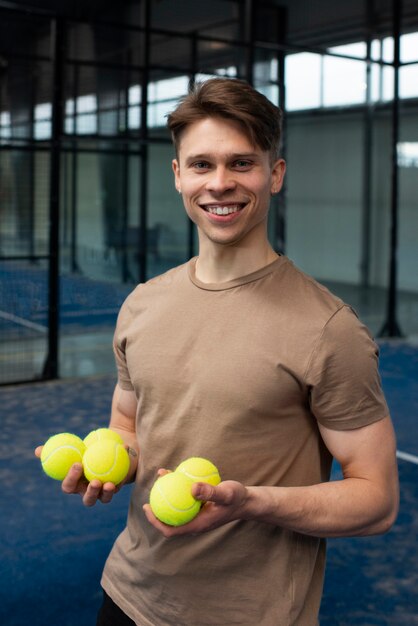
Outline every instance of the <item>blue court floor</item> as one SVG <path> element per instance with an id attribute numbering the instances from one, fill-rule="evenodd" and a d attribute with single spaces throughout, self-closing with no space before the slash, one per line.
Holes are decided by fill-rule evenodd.
<path id="1" fill-rule="evenodd" d="M 0 521 L 2 544 L 0 564 L 0 624 L 6 626 L 94 626 L 96 612 L 101 600 L 99 581 L 104 562 L 114 540 L 124 526 L 129 498 L 129 488 L 124 489 L 109 506 L 99 505 L 91 509 L 82 508 L 78 496 L 63 496 L 59 485 L 43 475 L 38 460 L 33 457 L 33 449 L 52 433 L 67 430 L 83 435 L 107 422 L 114 381 L 113 375 L 99 377 L 0 388 L 0 483 L 2 487 Z M 399 517 L 391 533 L 381 537 L 329 540 L 328 545 L 328 561 L 321 615 L 321 626 L 411 626 L 418 625 L 418 371 L 418 346 L 400 341 L 381 343 L 381 375 L 398 437 L 401 506 Z"/>

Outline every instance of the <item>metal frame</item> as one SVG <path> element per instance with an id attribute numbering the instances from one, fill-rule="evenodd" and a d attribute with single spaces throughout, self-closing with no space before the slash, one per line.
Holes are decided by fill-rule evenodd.
<path id="1" fill-rule="evenodd" d="M 20 150 L 49 151 L 51 157 L 50 172 L 50 220 L 49 255 L 34 255 L 33 245 L 29 256 L 0 257 L 0 261 L 10 259 L 49 260 L 49 314 L 48 353 L 42 373 L 42 380 L 59 378 L 59 338 L 60 192 L 60 173 L 63 154 L 72 154 L 74 159 L 82 152 L 101 153 L 99 145 L 95 150 L 74 144 L 64 145 L 63 122 L 63 83 L 66 67 L 73 66 L 78 74 L 79 68 L 88 66 L 139 72 L 142 77 L 141 125 L 139 133 L 132 133 L 128 136 L 111 136 L 105 138 L 112 141 L 112 147 L 102 151 L 108 154 L 120 154 L 125 156 L 125 205 L 128 180 L 128 155 L 140 155 L 139 239 L 138 243 L 139 257 L 138 275 L 141 282 L 147 280 L 148 166 L 148 147 L 154 143 L 169 143 L 169 139 L 150 137 L 147 126 L 148 85 L 151 72 L 161 70 L 171 74 L 185 73 L 184 66 L 152 64 L 150 56 L 151 35 L 156 34 L 185 39 L 190 42 L 189 75 L 191 84 L 199 68 L 198 42 L 214 42 L 241 47 L 248 52 L 238 76 L 253 82 L 254 49 L 263 49 L 278 55 L 279 69 L 277 80 L 281 105 L 284 109 L 285 93 L 284 61 L 286 53 L 302 51 L 326 52 L 322 46 L 304 46 L 289 42 L 286 37 L 286 11 L 276 6 L 279 17 L 279 39 L 273 43 L 255 40 L 254 17 L 258 4 L 255 0 L 242 0 L 242 39 L 233 40 L 151 28 L 151 0 L 141 2 L 142 12 L 142 26 L 136 26 L 95 20 L 93 24 L 110 26 L 134 32 L 142 38 L 144 64 L 138 65 L 127 60 L 123 64 L 65 58 L 65 34 L 67 25 L 78 20 L 58 18 L 47 11 L 30 10 L 33 14 L 50 20 L 53 27 L 52 57 L 13 54 L 11 58 L 50 62 L 53 68 L 52 136 L 49 146 L 39 144 L 18 146 Z M 381 65 L 393 65 L 395 77 L 395 95 L 392 105 L 392 173 L 390 257 L 387 318 L 380 335 L 394 337 L 402 335 L 397 319 L 398 178 L 397 147 L 399 131 L 399 43 L 401 31 L 402 4 L 400 0 L 393 0 L 393 36 L 395 40 L 395 56 L 393 64 L 381 61 Z M 368 286 L 369 259 L 371 188 L 370 182 L 371 166 L 372 110 L 369 99 L 364 108 L 364 140 L 365 150 L 363 199 L 362 284 Z M 276 213 L 275 241 L 279 250 L 284 252 L 285 204 L 285 191 L 272 208 Z M 75 201 L 77 180 L 72 178 L 72 207 L 70 211 L 71 228 L 74 236 L 77 219 Z M 370 64 L 370 34 L 372 29 L 373 1 L 367 0 L 367 6 L 369 41 L 367 59 Z M 0 10 L 27 15 L 27 11 L 9 2 L 0 2 Z M 190 221 L 187 246 L 189 257 L 195 253 L 195 231 Z M 78 269 L 74 246 L 72 260 L 73 272 Z M 0 149 L 12 149 L 20 143 L 14 140 L 12 147 L 2 145 Z M 138 149 L 132 150 L 131 143 L 136 141 Z M 99 134 L 84 139 L 101 139 Z M 128 270 L 125 266 L 124 278 L 128 278 Z"/>
<path id="2" fill-rule="evenodd" d="M 112 27 L 134 32 L 141 36 L 143 64 L 139 65 L 128 62 L 119 63 L 82 60 L 65 57 L 65 38 L 67 26 L 77 20 L 58 17 L 47 11 L 30 9 L 30 13 L 51 22 L 51 57 L 13 53 L 10 58 L 36 62 L 41 61 L 51 63 L 53 74 L 52 121 L 52 136 L 45 146 L 37 144 L 35 149 L 50 152 L 49 223 L 49 255 L 35 255 L 32 245 L 30 255 L 12 255 L 13 259 L 43 259 L 49 261 L 48 282 L 48 331 L 47 354 L 41 376 L 42 380 L 59 378 L 60 226 L 61 170 L 64 154 L 72 155 L 72 166 L 78 154 L 84 152 L 119 154 L 125 157 L 125 174 L 123 178 L 125 223 L 127 218 L 128 155 L 140 155 L 139 237 L 138 246 L 139 256 L 138 275 L 140 282 L 147 279 L 148 164 L 148 146 L 153 143 L 170 143 L 169 139 L 150 137 L 147 129 L 148 83 L 151 72 L 161 70 L 173 74 L 184 73 L 184 67 L 151 64 L 150 54 L 151 34 L 158 34 L 170 37 L 174 36 L 190 41 L 189 76 L 192 83 L 199 68 L 197 53 L 197 42 L 219 42 L 248 50 L 243 67 L 237 68 L 239 76 L 251 81 L 255 46 L 264 47 L 268 50 L 283 54 L 283 47 L 255 42 L 253 25 L 256 8 L 255 0 L 246 0 L 241 3 L 243 20 L 242 24 L 243 40 L 235 41 L 215 37 L 201 36 L 196 33 L 182 33 L 160 29 L 151 29 L 151 0 L 145 0 L 142 4 L 141 26 L 111 23 Z M 63 122 L 65 113 L 63 109 L 64 83 L 67 67 L 75 67 L 76 82 L 80 67 L 106 68 L 140 72 L 142 77 L 141 123 L 139 134 L 132 133 L 127 137 L 113 136 L 105 137 L 113 142 L 112 149 L 88 148 L 80 146 L 64 135 Z M 77 180 L 73 171 L 69 183 L 72 198 L 63 218 L 70 230 L 71 242 L 71 271 L 79 271 L 76 255 L 76 235 L 77 213 L 76 202 Z M 8 2 L 0 2 L 0 10 L 28 16 L 28 10 Z M 27 145 L 13 139 L 10 146 L 2 146 L 3 150 L 16 148 L 33 153 L 35 144 Z M 195 234 L 193 225 L 190 221 L 188 235 L 188 253 L 191 257 L 195 252 Z M 122 281 L 130 278 L 125 258 Z M 138 150 L 131 150 L 132 141 L 138 143 Z M 111 25 L 101 20 L 94 20 L 95 24 Z M 285 83 L 282 76 L 280 84 L 283 89 Z M 90 139 L 96 138 L 91 135 L 83 138 Z"/>
<path id="3" fill-rule="evenodd" d="M 391 188 L 391 217 L 389 274 L 388 283 L 386 320 L 378 335 L 382 337 L 403 337 L 397 318 L 398 292 L 397 288 L 398 268 L 397 262 L 398 254 L 398 231 L 399 201 L 399 171 L 397 150 L 399 138 L 399 84 L 400 50 L 401 21 L 402 11 L 402 0 L 392 0 L 394 52 L 394 94 L 392 106 L 392 165 Z"/>

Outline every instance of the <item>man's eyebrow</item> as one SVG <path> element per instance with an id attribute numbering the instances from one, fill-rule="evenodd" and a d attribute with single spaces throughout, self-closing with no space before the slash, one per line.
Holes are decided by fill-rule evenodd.
<path id="1" fill-rule="evenodd" d="M 240 153 L 232 153 L 224 155 L 227 161 L 230 161 L 242 159 L 257 159 L 261 156 L 257 153 Z M 216 158 L 216 155 L 211 153 L 198 153 L 190 155 L 186 158 L 186 163 L 190 163 L 196 161 L 203 161 L 207 160 L 210 161 Z"/>

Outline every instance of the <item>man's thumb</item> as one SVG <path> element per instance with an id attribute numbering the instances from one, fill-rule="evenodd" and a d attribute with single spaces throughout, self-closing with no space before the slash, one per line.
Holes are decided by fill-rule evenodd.
<path id="1" fill-rule="evenodd" d="M 203 501 L 222 502 L 222 498 L 221 498 L 216 487 L 207 483 L 203 482 L 199 482 L 193 484 L 192 490 L 192 494 L 195 499 Z"/>

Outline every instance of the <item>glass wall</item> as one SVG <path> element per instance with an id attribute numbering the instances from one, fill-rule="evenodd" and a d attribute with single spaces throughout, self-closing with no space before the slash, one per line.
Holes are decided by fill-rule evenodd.
<path id="1" fill-rule="evenodd" d="M 1 8 L 0 34 L 8 63 L 0 78 L 0 260 L 1 284 L 0 329 L 0 384 L 51 376 L 47 366 L 54 339 L 50 324 L 57 307 L 59 364 L 56 376 L 88 375 L 114 371 L 111 341 L 119 305 L 136 284 L 186 261 L 196 250 L 196 237 L 174 188 L 171 166 L 173 152 L 165 118 L 188 88 L 190 79 L 203 80 L 215 75 L 249 79 L 258 90 L 285 109 L 284 152 L 288 167 L 284 191 L 272 200 L 269 229 L 273 246 L 354 306 L 376 335 L 386 320 L 392 219 L 394 48 L 390 19 L 380 31 L 371 30 L 369 40 L 342 32 L 313 34 L 316 16 L 307 12 L 296 29 L 292 6 L 287 11 L 270 3 L 255 3 L 252 15 L 237 1 L 217 1 L 204 6 L 187 0 L 175 5 L 169 0 L 151 3 L 151 15 L 145 15 L 135 3 L 120 9 L 116 23 L 63 21 L 61 47 L 54 47 L 55 20 L 43 16 L 30 18 Z M 397 313 L 402 331 L 407 335 L 418 334 L 418 216 L 416 202 L 418 195 L 418 28 L 409 27 L 400 37 L 398 173 Z M 58 163 L 61 174 L 52 181 L 50 168 Z M 53 97 L 59 87 L 59 102 Z"/>
<path id="2" fill-rule="evenodd" d="M 2 48 L 11 45 L 15 56 L 13 63 L 9 63 L 2 55 L 0 81 L 0 383 L 7 383 L 26 378 L 30 379 L 42 376 L 48 349 L 48 283 L 50 260 L 48 241 L 49 231 L 49 206 L 50 164 L 49 145 L 39 140 L 35 133 L 35 124 L 42 124 L 43 117 L 48 117 L 48 111 L 35 107 L 39 101 L 52 102 L 51 62 L 44 56 L 45 44 L 44 32 L 49 22 L 36 17 L 30 22 L 15 15 L 7 22 L 7 32 L 2 32 Z M 33 47 L 31 37 L 24 41 L 16 36 L 18 32 L 28 33 L 29 29 L 38 40 L 38 45 Z"/>
<path id="3" fill-rule="evenodd" d="M 322 52 L 297 52 L 286 55 L 286 85 L 288 182 L 286 232 L 287 252 L 302 268 L 326 284 L 354 306 L 375 334 L 379 335 L 386 324 L 392 222 L 393 147 L 394 49 L 393 36 L 370 40 L 370 57 L 367 59 L 367 41 L 361 41 L 327 48 Z M 414 199 L 418 193 L 416 146 L 416 131 L 418 119 L 418 62 L 417 31 L 400 35 L 400 60 L 402 64 L 399 70 L 399 114 L 397 219 L 399 224 L 397 259 L 397 315 L 399 328 L 406 336 L 418 333 L 418 274 L 416 270 L 418 243 L 418 216 Z"/>

